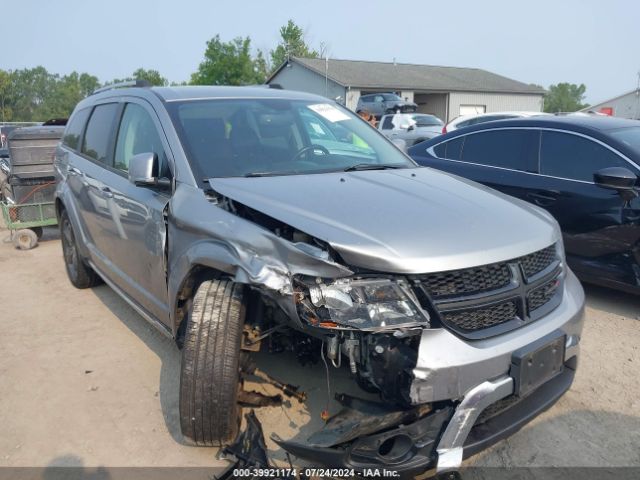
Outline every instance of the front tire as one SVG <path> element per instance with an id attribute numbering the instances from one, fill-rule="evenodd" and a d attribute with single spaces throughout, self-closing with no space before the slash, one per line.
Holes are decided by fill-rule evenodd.
<path id="1" fill-rule="evenodd" d="M 198 446 L 219 446 L 229 443 L 237 436 L 241 418 L 241 409 L 237 402 L 238 391 L 240 387 L 239 365 L 241 340 L 245 317 L 244 294 L 243 286 L 228 280 L 217 279 L 203 282 L 197 289 L 187 321 L 182 356 L 179 409 L 182 435 L 191 443 Z"/>
<path id="2" fill-rule="evenodd" d="M 77 247 L 75 236 L 67 211 L 63 209 L 60 215 L 60 228 L 63 256 L 68 277 L 70 281 L 76 288 L 81 289 L 90 288 L 101 283 L 101 279 L 93 269 L 85 263 L 81 257 Z"/>

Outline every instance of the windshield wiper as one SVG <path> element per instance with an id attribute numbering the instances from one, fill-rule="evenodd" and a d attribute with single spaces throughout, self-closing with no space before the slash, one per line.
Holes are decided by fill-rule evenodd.
<path id="1" fill-rule="evenodd" d="M 397 169 L 407 167 L 404 165 L 382 164 L 360 163 L 347 167 L 342 171 L 349 172 L 353 171 L 374 170 Z"/>
<path id="2" fill-rule="evenodd" d="M 282 173 L 274 172 L 251 172 L 243 175 L 243 177 L 249 178 L 254 177 L 263 177 L 270 176 L 279 175 Z"/>

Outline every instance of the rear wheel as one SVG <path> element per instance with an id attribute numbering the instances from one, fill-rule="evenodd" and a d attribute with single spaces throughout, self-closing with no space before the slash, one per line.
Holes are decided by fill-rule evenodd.
<path id="1" fill-rule="evenodd" d="M 241 418 L 241 409 L 237 402 L 238 391 L 240 387 L 239 363 L 242 332 L 245 318 L 244 291 L 243 286 L 227 280 L 217 279 L 203 282 L 196 291 L 187 321 L 182 356 L 179 409 L 182 434 L 188 440 L 197 446 L 221 446 L 233 440 L 237 434 Z"/>
<path id="2" fill-rule="evenodd" d="M 60 216 L 60 222 L 61 240 L 65 265 L 70 282 L 77 288 L 82 289 L 92 287 L 101 283 L 101 279 L 92 268 L 87 265 L 81 257 L 77 248 L 74 232 L 67 211 L 63 210 Z"/>

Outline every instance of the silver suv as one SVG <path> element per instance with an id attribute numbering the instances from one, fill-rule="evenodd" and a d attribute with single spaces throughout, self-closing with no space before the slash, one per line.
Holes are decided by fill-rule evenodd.
<path id="1" fill-rule="evenodd" d="M 417 166 L 382 135 L 350 111 L 319 96 L 264 88 L 230 87 L 128 88 L 104 90 L 81 101 L 72 115 L 56 157 L 58 183 L 56 197 L 64 260 L 71 283 L 82 289 L 104 280 L 143 316 L 175 340 L 182 353 L 179 411 L 183 435 L 196 445 L 227 445 L 239 432 L 243 378 L 252 370 L 246 356 L 266 340 L 295 351 L 301 359 L 321 358 L 334 365 L 348 367 L 356 385 L 379 396 L 379 402 L 340 395 L 347 407 L 304 443 L 274 438 L 296 456 L 331 466 L 345 466 L 357 470 L 386 467 L 411 475 L 435 466 L 439 471 L 457 468 L 463 459 L 513 432 L 557 400 L 570 387 L 575 373 L 582 325 L 584 296 L 581 286 L 566 265 L 560 231 L 552 217 L 539 208 L 446 173 Z"/>

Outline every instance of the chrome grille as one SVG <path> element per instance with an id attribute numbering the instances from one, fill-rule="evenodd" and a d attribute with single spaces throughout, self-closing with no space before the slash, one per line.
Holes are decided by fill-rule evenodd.
<path id="1" fill-rule="evenodd" d="M 471 309 L 457 312 L 447 312 L 442 314 L 442 320 L 460 330 L 470 332 L 475 331 L 499 325 L 514 319 L 517 315 L 517 307 L 515 301 L 508 301 L 495 305 Z"/>
<path id="2" fill-rule="evenodd" d="M 435 273 L 425 276 L 422 280 L 433 299 L 451 295 L 473 294 L 505 287 L 510 283 L 512 277 L 511 272 L 506 263 L 502 263 L 467 269 Z"/>
<path id="3" fill-rule="evenodd" d="M 525 256 L 521 257 L 517 260 L 521 265 L 525 275 L 528 278 L 532 277 L 538 273 L 539 273 L 552 264 L 556 257 L 556 248 L 555 244 L 546 248 Z"/>

